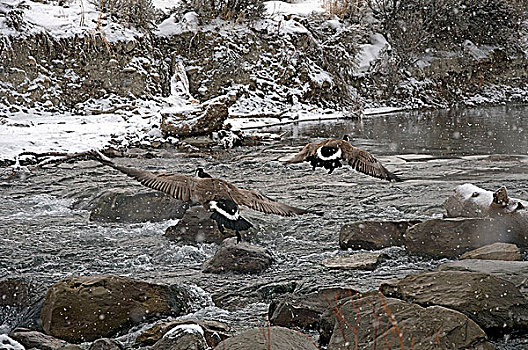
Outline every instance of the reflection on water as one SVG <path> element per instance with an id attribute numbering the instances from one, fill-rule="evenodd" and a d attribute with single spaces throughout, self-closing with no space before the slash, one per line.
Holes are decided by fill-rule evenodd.
<path id="1" fill-rule="evenodd" d="M 379 154 L 396 154 L 425 153 L 440 157 L 446 157 L 487 154 L 528 154 L 528 116 L 528 106 L 501 106 L 476 109 L 452 109 L 448 110 L 404 112 L 382 116 L 365 117 L 361 120 L 347 120 L 336 122 L 304 123 L 274 127 L 273 130 L 290 131 L 292 139 L 305 138 L 321 138 L 334 137 L 339 138 L 346 134 L 351 135 L 354 144 L 368 149 Z"/>

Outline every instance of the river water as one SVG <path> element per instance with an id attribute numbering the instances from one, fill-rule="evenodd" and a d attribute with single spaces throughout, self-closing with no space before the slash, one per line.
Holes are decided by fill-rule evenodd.
<path id="1" fill-rule="evenodd" d="M 351 271 L 329 270 L 320 265 L 322 260 L 335 255 L 352 253 L 339 250 L 339 230 L 344 223 L 359 220 L 393 220 L 441 217 L 444 212 L 442 204 L 456 185 L 470 182 L 491 191 L 505 185 L 513 197 L 528 199 L 528 106 L 505 106 L 484 109 L 401 113 L 353 120 L 285 125 L 266 130 L 283 134 L 283 140 L 264 145 L 193 154 L 171 149 L 149 150 L 156 158 L 123 158 L 114 160 L 119 164 L 151 170 L 161 170 L 192 175 L 196 167 L 203 167 L 210 174 L 230 181 L 240 187 L 254 189 L 283 202 L 300 207 L 313 207 L 324 211 L 324 216 L 307 216 L 287 218 L 244 210 L 243 215 L 255 225 L 247 238 L 251 243 L 271 250 L 276 262 L 271 268 L 255 276 L 230 274 L 216 275 L 201 273 L 201 266 L 218 248 L 213 244 L 179 246 L 163 237 L 164 230 L 176 221 L 134 224 L 90 222 L 89 215 L 90 202 L 102 192 L 114 189 L 145 190 L 140 185 L 120 173 L 91 161 L 80 162 L 41 169 L 24 178 L 18 177 L 0 182 L 0 278 L 22 277 L 44 288 L 65 277 L 75 275 L 116 274 L 149 281 L 194 286 L 201 298 L 196 315 L 225 321 L 237 329 L 264 324 L 269 300 L 263 299 L 256 291 L 267 284 L 295 282 L 298 290 L 307 291 L 323 286 L 346 286 L 363 291 L 376 289 L 381 281 L 435 268 L 441 261 L 406 255 L 402 248 L 394 247 L 382 250 L 390 257 L 374 271 Z M 356 173 L 346 167 L 338 169 L 330 176 L 321 168 L 313 172 L 309 164 L 283 165 L 279 159 L 298 150 L 306 142 L 329 137 L 339 137 L 350 134 L 355 145 L 370 151 L 391 170 L 399 173 L 407 182 L 389 183 Z M 15 325 L 20 315 L 4 313 L 0 318 L 0 333 Z M 145 150 L 133 149 L 130 153 L 143 154 Z"/>

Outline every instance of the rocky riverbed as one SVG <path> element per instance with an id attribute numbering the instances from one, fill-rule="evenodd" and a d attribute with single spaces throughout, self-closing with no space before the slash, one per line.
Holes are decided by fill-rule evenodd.
<path id="1" fill-rule="evenodd" d="M 465 133 L 467 147 L 446 149 L 451 140 L 439 138 L 434 125 L 445 119 L 405 117 L 408 123 L 400 134 L 432 135 L 430 141 L 436 140 L 435 148 L 425 148 L 428 137 L 414 138 L 384 132 L 399 116 L 356 121 L 282 128 L 283 139 L 268 145 L 238 147 L 228 151 L 215 148 L 189 152 L 171 148 L 151 149 L 131 149 L 116 163 L 151 170 L 161 170 L 192 175 L 197 166 L 240 187 L 253 189 L 291 205 L 314 208 L 324 212 L 323 216 L 311 215 L 289 218 L 261 214 L 247 209 L 242 214 L 254 224 L 239 248 L 255 246 L 270 259 L 250 274 L 225 271 L 221 273 L 204 272 L 203 264 L 214 256 L 221 244 L 229 249 L 233 243 L 180 242 L 163 235 L 168 227 L 186 222 L 179 211 L 163 213 L 169 220 L 157 221 L 133 205 L 119 215 L 104 221 L 96 220 L 94 210 L 101 203 L 142 203 L 166 205 L 164 199 L 144 194 L 150 191 L 118 172 L 88 160 L 38 170 L 33 174 L 13 177 L 1 182 L 2 245 L 0 249 L 1 311 L 3 340 L 15 349 L 15 340 L 27 347 L 61 348 L 65 346 L 95 349 L 108 341 L 112 346 L 165 348 L 188 343 L 199 349 L 218 344 L 222 339 L 240 334 L 217 348 L 238 348 L 233 344 L 268 344 L 271 339 L 295 339 L 307 349 L 328 344 L 328 349 L 345 349 L 348 341 L 367 348 L 388 348 L 385 344 L 404 344 L 405 348 L 428 348 L 431 343 L 441 347 L 519 349 L 526 345 L 527 314 L 525 261 L 459 260 L 454 256 L 443 258 L 417 252 L 411 254 L 398 244 L 376 250 L 340 249 L 340 234 L 347 223 L 362 221 L 418 221 L 441 218 L 446 213 L 443 204 L 457 185 L 472 183 L 492 192 L 505 185 L 510 196 L 526 200 L 528 157 L 514 147 L 526 150 L 526 139 L 516 134 L 517 142 L 502 143 L 501 154 L 492 154 L 480 137 L 493 130 L 495 139 L 507 139 L 508 128 L 486 124 L 486 113 L 498 113 L 492 109 L 477 115 L 457 114 L 458 132 Z M 351 132 L 355 144 L 372 152 L 392 171 L 398 171 L 406 181 L 390 184 L 340 167 L 331 176 L 322 171 L 312 172 L 308 164 L 285 165 L 279 161 L 309 140 Z M 473 252 L 471 258 L 523 259 L 526 244 L 521 241 L 515 246 L 488 248 L 499 253 Z M 506 124 L 523 130 L 526 126 L 509 111 Z M 116 309 L 110 296 L 130 300 Z M 80 314 L 82 320 L 93 320 L 93 327 L 76 323 Z M 299 349 L 283 341 L 281 349 Z M 476 124 L 472 134 L 464 129 L 470 123 Z M 128 193 L 117 197 L 108 194 L 116 191 Z M 414 329 L 418 319 L 426 328 Z M 41 333 L 14 329 L 18 327 L 33 329 Z M 357 321 L 357 327 L 341 328 Z M 81 345 L 67 345 L 62 339 Z M 100 300 L 92 307 L 87 301 Z M 164 321 L 148 331 L 159 319 Z M 94 340 L 107 336 L 114 340 Z M 379 136 L 371 133 L 375 125 Z M 262 330 L 250 331 L 260 325 Z"/>

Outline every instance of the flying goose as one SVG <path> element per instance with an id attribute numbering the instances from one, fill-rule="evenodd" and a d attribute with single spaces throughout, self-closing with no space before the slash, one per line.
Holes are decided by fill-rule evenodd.
<path id="1" fill-rule="evenodd" d="M 366 151 L 350 144 L 348 134 L 342 139 L 329 139 L 318 142 L 309 143 L 297 154 L 291 159 L 285 162 L 288 164 L 299 163 L 305 161 L 310 162 L 314 170 L 318 167 L 323 167 L 328 170 L 330 175 L 334 169 L 342 166 L 341 160 L 346 161 L 355 170 L 370 176 L 390 181 L 403 181 L 398 177 L 387 170 L 373 155 Z"/>
<path id="2" fill-rule="evenodd" d="M 111 167 L 135 179 L 145 186 L 168 194 L 177 199 L 187 202 L 200 203 L 207 210 L 212 211 L 211 219 L 215 220 L 221 233 L 224 233 L 224 227 L 235 230 L 237 237 L 237 243 L 241 241 L 241 237 L 239 231 L 248 229 L 252 226 L 250 222 L 240 216 L 239 206 L 243 205 L 257 211 L 285 216 L 292 216 L 318 212 L 293 207 L 276 201 L 256 191 L 241 189 L 224 180 L 211 177 L 198 167 L 195 177 L 180 174 L 158 173 L 117 165 L 108 158 L 95 150 L 90 153 L 91 158 Z"/>

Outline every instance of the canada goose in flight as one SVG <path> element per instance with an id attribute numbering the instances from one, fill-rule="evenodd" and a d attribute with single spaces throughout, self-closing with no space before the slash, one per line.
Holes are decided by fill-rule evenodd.
<path id="1" fill-rule="evenodd" d="M 366 151 L 350 144 L 348 134 L 342 139 L 329 139 L 318 142 L 309 143 L 297 154 L 291 159 L 285 162 L 288 164 L 306 161 L 310 162 L 314 170 L 318 167 L 323 167 L 328 170 L 330 175 L 334 169 L 342 166 L 340 160 L 346 161 L 354 169 L 367 175 L 390 181 L 403 181 L 398 177 L 387 170 L 373 155 Z"/>
<path id="2" fill-rule="evenodd" d="M 318 212 L 293 207 L 276 201 L 256 191 L 238 188 L 225 180 L 203 176 L 207 174 L 200 167 L 195 172 L 197 176 L 193 177 L 180 174 L 158 173 L 117 165 L 108 158 L 95 150 L 90 153 L 91 158 L 111 167 L 135 179 L 147 187 L 166 193 L 177 199 L 187 202 L 200 203 L 206 210 L 213 211 L 211 219 L 215 220 L 221 233 L 224 233 L 224 227 L 235 230 L 237 237 L 237 244 L 241 239 L 239 231 L 248 229 L 252 226 L 250 222 L 240 216 L 239 206 L 243 205 L 257 211 L 285 216 L 292 216 Z"/>

